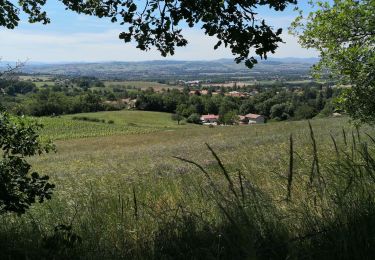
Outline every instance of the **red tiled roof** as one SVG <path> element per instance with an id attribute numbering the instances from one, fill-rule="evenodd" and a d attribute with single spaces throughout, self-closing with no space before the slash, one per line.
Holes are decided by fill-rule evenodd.
<path id="1" fill-rule="evenodd" d="M 252 119 L 256 119 L 260 117 L 262 117 L 262 115 L 255 114 L 251 114 L 251 113 L 244 116 L 247 118 Z"/>
<path id="2" fill-rule="evenodd" d="M 201 116 L 201 120 L 217 119 L 219 119 L 219 115 L 214 115 L 208 114 L 210 115 L 203 115 Z"/>

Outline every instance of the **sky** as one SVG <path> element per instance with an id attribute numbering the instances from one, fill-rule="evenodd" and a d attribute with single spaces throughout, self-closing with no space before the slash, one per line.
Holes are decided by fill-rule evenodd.
<path id="1" fill-rule="evenodd" d="M 151 50 L 147 52 L 141 51 L 136 48 L 134 43 L 125 43 L 117 37 L 125 29 L 118 24 L 114 24 L 107 20 L 75 13 L 71 11 L 66 11 L 61 3 L 55 0 L 48 0 L 45 9 L 52 21 L 49 25 L 35 24 L 29 24 L 26 19 L 21 20 L 20 25 L 14 30 L 0 28 L 0 57 L 6 61 L 27 60 L 34 62 L 87 62 L 110 61 L 137 61 L 165 59 L 156 50 Z M 185 47 L 177 48 L 174 56 L 168 56 L 166 59 L 173 60 L 211 60 L 225 58 L 233 58 L 229 49 L 221 47 L 217 50 L 212 49 L 217 41 L 215 37 L 206 36 L 200 28 L 184 28 L 183 33 L 190 43 Z M 269 56 L 274 58 L 293 57 L 305 58 L 318 56 L 317 51 L 304 49 L 299 45 L 296 38 L 288 34 L 287 29 L 297 14 L 291 7 L 281 13 L 265 8 L 258 9 L 259 17 L 263 19 L 276 28 L 284 28 L 282 37 L 285 43 L 280 45 L 275 54 Z M 301 1 L 300 8 L 307 10 L 308 6 L 302 2 L 308 1 Z"/>

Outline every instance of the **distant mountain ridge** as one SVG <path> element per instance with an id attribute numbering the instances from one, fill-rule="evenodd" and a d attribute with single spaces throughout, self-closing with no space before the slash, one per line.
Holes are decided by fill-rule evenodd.
<path id="1" fill-rule="evenodd" d="M 221 59 L 208 61 L 202 60 L 191 61 L 177 60 L 161 60 L 139 61 L 118 61 L 96 62 L 47 63 L 39 62 L 29 62 L 22 68 L 22 72 L 33 74 L 44 74 L 74 76 L 93 76 L 104 79 L 144 80 L 167 79 L 196 79 L 225 78 L 258 77 L 262 75 L 277 77 L 283 75 L 306 75 L 312 65 L 319 60 L 316 58 L 270 58 L 266 60 L 259 60 L 259 62 L 253 69 L 249 70 L 243 63 L 237 64 L 231 59 Z M 6 65 L 6 62 L 1 63 Z"/>

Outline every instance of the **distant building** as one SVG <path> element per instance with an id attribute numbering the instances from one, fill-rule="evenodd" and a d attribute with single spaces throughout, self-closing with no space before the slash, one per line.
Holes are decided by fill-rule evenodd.
<path id="1" fill-rule="evenodd" d="M 265 117 L 263 115 L 253 114 L 249 113 L 251 114 L 244 115 L 240 115 L 239 118 L 239 124 L 243 125 L 254 124 L 260 124 L 265 123 Z"/>
<path id="2" fill-rule="evenodd" d="M 200 95 L 200 91 L 198 90 L 191 90 L 190 92 L 189 90 L 189 95 L 192 95 L 190 96 L 195 95 Z"/>
<path id="3" fill-rule="evenodd" d="M 250 113 L 250 114 L 245 115 L 245 116 L 248 120 L 248 124 L 255 124 L 264 123 L 265 121 L 265 117 L 263 115 L 253 114 Z"/>
<path id="4" fill-rule="evenodd" d="M 335 112 L 331 115 L 334 117 L 340 117 L 343 115 L 341 113 Z"/>
<path id="5" fill-rule="evenodd" d="M 248 124 L 248 120 L 245 116 L 241 115 L 238 116 L 239 122 L 239 124 L 242 125 L 247 125 Z"/>
<path id="6" fill-rule="evenodd" d="M 129 109 L 133 109 L 137 107 L 136 106 L 137 99 L 132 99 L 129 98 L 125 99 L 121 99 L 121 102 L 126 105 L 127 105 L 128 110 Z"/>
<path id="7" fill-rule="evenodd" d="M 248 97 L 249 95 L 249 93 L 245 92 L 232 91 L 224 94 L 226 95 L 224 96 L 238 97 L 242 98 L 244 97 Z"/>
<path id="8" fill-rule="evenodd" d="M 197 86 L 201 83 L 200 82 L 199 80 L 194 80 L 192 81 L 187 81 L 186 80 L 185 85 L 193 86 Z"/>
<path id="9" fill-rule="evenodd" d="M 207 90 L 193 90 L 189 92 L 189 95 L 208 95 L 209 93 L 209 91 Z"/>
<path id="10" fill-rule="evenodd" d="M 200 118 L 200 119 L 202 123 L 202 124 L 207 125 L 216 125 L 218 124 L 219 116 L 220 115 L 207 114 L 209 115 L 202 115 Z"/>

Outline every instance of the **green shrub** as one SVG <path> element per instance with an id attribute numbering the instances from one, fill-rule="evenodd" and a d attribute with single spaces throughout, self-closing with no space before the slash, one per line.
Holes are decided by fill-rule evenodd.
<path id="1" fill-rule="evenodd" d="M 199 114 L 195 113 L 191 114 L 187 119 L 187 122 L 190 123 L 199 124 L 201 123 L 200 116 Z"/>
<path id="2" fill-rule="evenodd" d="M 103 123 L 107 122 L 103 119 L 100 119 L 92 117 L 82 116 L 75 116 L 71 118 L 73 119 L 72 120 L 85 121 L 92 122 Z"/>

